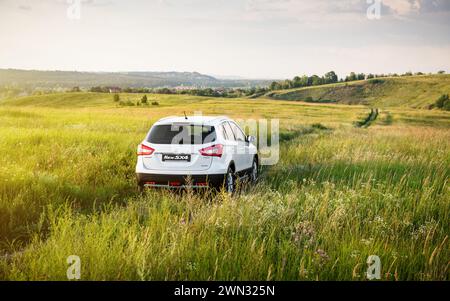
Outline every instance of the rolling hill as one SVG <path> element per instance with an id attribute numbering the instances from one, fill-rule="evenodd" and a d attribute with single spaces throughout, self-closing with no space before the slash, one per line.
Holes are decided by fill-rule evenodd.
<path id="1" fill-rule="evenodd" d="M 190 86 L 203 87 L 242 87 L 258 85 L 267 85 L 269 81 L 259 80 L 232 80 L 218 79 L 214 77 L 196 72 L 86 72 L 64 71 L 43 71 L 29 70 L 7 69 L 0 69 L 0 87 L 8 86 L 32 89 L 37 88 L 49 88 L 53 89 L 58 87 L 65 88 L 71 88 L 77 86 L 84 88 L 88 88 L 96 86 L 138 87 L 145 87 L 149 88 L 162 87 Z"/>
<path id="2" fill-rule="evenodd" d="M 383 78 L 368 80 L 311 87 L 270 92 L 265 96 L 273 99 L 284 100 L 302 101 L 324 103 L 361 104 L 384 107 L 402 106 L 414 108 L 428 108 L 429 105 L 434 103 L 441 95 L 450 93 L 450 75 L 428 75 L 424 76 L 419 76 L 388 78 Z"/>

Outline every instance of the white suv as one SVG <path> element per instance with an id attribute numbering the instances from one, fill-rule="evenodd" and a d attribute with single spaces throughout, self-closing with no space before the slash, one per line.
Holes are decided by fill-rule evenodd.
<path id="1" fill-rule="evenodd" d="M 144 141 L 138 146 L 136 172 L 139 187 L 197 188 L 214 187 L 219 188 L 223 186 L 229 192 L 234 192 L 237 179 L 247 179 L 253 182 L 257 181 L 259 163 L 255 138 L 251 136 L 246 136 L 237 123 L 226 117 L 194 116 L 196 117 L 169 117 L 161 119 L 153 125 Z"/>

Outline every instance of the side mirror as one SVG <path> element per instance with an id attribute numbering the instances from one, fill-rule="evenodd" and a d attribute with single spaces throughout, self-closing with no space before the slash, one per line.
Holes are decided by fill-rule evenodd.
<path id="1" fill-rule="evenodd" d="M 253 136 L 247 136 L 246 142 L 247 141 L 249 143 L 254 144 L 256 140 L 257 139 Z"/>

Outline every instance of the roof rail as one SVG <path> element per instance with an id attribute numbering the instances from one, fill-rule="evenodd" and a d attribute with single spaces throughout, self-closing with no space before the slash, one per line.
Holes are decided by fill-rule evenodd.
<path id="1" fill-rule="evenodd" d="M 213 119 L 211 120 L 218 120 L 227 119 L 231 119 L 229 117 L 225 116 L 218 116 Z"/>
<path id="2" fill-rule="evenodd" d="M 181 116 L 177 116 L 173 115 L 174 116 L 168 116 L 160 119 L 157 121 L 163 121 L 168 119 L 177 118 Z"/>

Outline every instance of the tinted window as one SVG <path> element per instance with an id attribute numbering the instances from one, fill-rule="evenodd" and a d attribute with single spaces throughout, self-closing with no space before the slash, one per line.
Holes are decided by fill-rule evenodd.
<path id="1" fill-rule="evenodd" d="M 229 140 L 234 141 L 235 139 L 235 137 L 231 128 L 228 122 L 224 122 L 226 123 L 223 123 L 223 128 L 224 126 L 228 139 Z"/>
<path id="2" fill-rule="evenodd" d="M 209 126 L 195 125 L 178 125 L 174 124 L 172 125 L 158 125 L 153 127 L 149 133 L 146 139 L 149 142 L 155 144 L 201 144 L 213 142 L 216 140 L 216 133 L 213 127 Z"/>
<path id="3" fill-rule="evenodd" d="M 232 123 L 230 123 L 231 126 L 236 138 L 236 140 L 241 141 L 245 141 L 245 136 L 242 131 L 236 124 Z"/>

